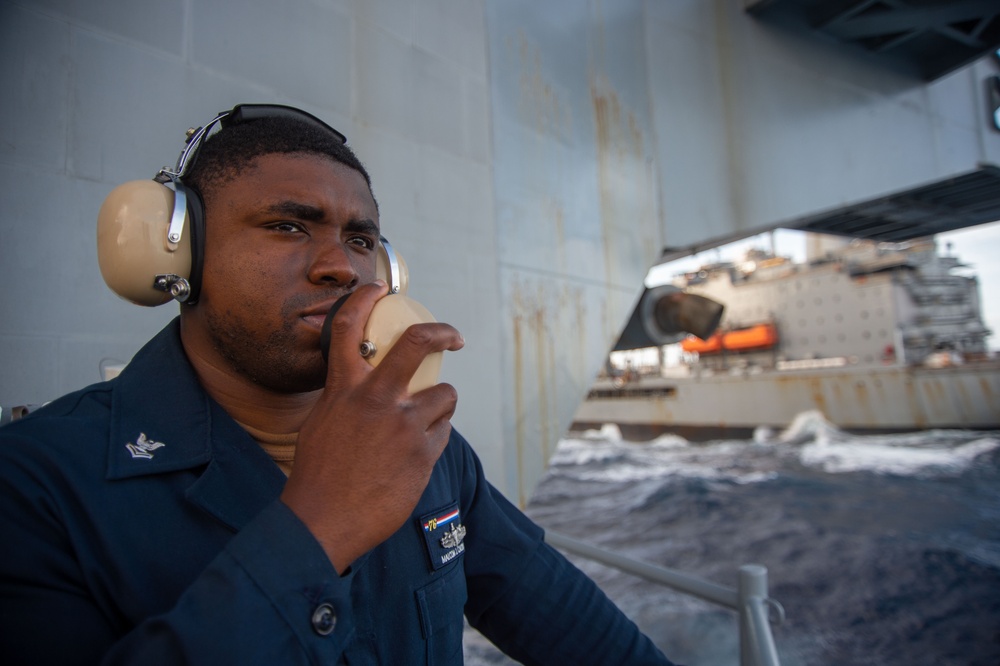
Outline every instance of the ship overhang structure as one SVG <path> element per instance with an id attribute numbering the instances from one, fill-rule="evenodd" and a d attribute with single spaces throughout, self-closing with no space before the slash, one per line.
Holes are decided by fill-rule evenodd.
<path id="1" fill-rule="evenodd" d="M 743 5 L 749 14 L 761 20 L 800 28 L 805 24 L 817 37 L 838 42 L 852 49 L 863 50 L 873 55 L 873 59 L 886 66 L 910 72 L 928 82 L 944 76 L 996 50 L 1000 45 L 1000 5 L 993 0 L 746 0 Z"/>
<path id="2" fill-rule="evenodd" d="M 806 231 L 888 242 L 901 242 L 1000 220 L 1000 168 L 994 165 L 985 165 L 975 170 L 888 195 L 787 221 L 780 226 Z"/>

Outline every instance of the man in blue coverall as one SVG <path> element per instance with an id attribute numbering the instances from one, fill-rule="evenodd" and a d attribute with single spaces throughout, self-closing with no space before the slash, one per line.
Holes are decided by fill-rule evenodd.
<path id="1" fill-rule="evenodd" d="M 375 369 L 358 352 L 366 319 L 388 287 L 374 276 L 380 219 L 367 172 L 335 131 L 297 111 L 269 114 L 266 106 L 257 117 L 226 123 L 202 143 L 182 181 L 205 208 L 197 298 L 181 306 L 180 316 L 139 351 L 119 377 L 61 398 L 0 431 L 0 664 L 218 664 L 461 664 L 463 616 L 513 658 L 528 664 L 669 664 L 663 656 L 591 581 L 542 541 L 543 533 L 487 483 L 472 448 L 449 425 L 458 395 L 447 383 L 410 394 L 408 381 L 427 354 L 461 349 L 463 337 L 447 323 L 414 324 Z M 350 294 L 331 323 L 327 363 L 321 351 L 321 330 L 332 303 Z"/>

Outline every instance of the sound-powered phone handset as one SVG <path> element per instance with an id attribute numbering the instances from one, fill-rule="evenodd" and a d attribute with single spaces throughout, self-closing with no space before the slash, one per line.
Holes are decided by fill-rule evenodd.
<path id="1" fill-rule="evenodd" d="M 383 236 L 378 249 L 376 276 L 386 282 L 390 292 L 376 303 L 364 328 L 364 335 L 359 352 L 373 368 L 378 366 L 406 329 L 413 324 L 435 322 L 433 315 L 421 304 L 405 295 L 408 288 L 408 270 L 401 256 L 396 252 Z M 436 384 L 444 353 L 436 352 L 426 356 L 408 384 L 409 393 L 415 393 Z M 332 320 L 349 295 L 344 295 L 333 304 L 322 328 L 321 335 L 321 348 L 324 360 L 328 360 Z"/>

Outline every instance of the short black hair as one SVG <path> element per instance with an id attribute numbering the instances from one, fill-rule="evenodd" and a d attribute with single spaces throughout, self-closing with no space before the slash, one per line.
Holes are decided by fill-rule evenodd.
<path id="1" fill-rule="evenodd" d="M 371 179 L 365 168 L 350 148 L 343 142 L 342 138 L 315 125 L 288 116 L 269 116 L 227 126 L 208 137 L 200 148 L 196 160 L 183 179 L 186 186 L 192 187 L 201 194 L 202 198 L 217 186 L 231 181 L 248 168 L 260 156 L 279 153 L 303 153 L 324 156 L 355 170 L 362 175 L 371 191 Z"/>

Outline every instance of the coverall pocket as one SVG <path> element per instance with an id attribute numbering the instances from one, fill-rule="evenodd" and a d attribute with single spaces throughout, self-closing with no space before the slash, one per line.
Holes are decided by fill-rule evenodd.
<path id="1" fill-rule="evenodd" d="M 463 616 L 467 595 L 464 571 L 459 560 L 434 581 L 416 591 L 416 599 L 418 606 L 422 633 L 426 643 L 426 663 L 430 665 L 451 664 L 462 664 Z"/>

